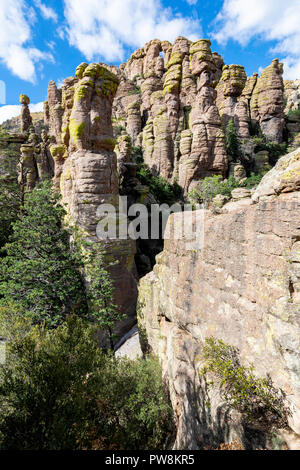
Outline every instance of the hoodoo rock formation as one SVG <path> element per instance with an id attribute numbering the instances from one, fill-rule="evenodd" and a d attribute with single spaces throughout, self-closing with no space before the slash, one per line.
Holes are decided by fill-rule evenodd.
<path id="1" fill-rule="evenodd" d="M 21 93 L 20 98 L 20 102 L 22 106 L 21 109 L 21 133 L 25 133 L 29 128 L 32 124 L 32 120 L 29 108 L 30 100 L 28 96 Z"/>
<path id="2" fill-rule="evenodd" d="M 284 123 L 284 111 L 283 107 L 284 93 L 284 87 L 282 75 L 283 73 L 283 64 L 279 63 L 278 59 L 274 59 L 269 67 L 266 68 L 258 79 L 250 101 L 250 109 L 252 121 L 260 126 L 262 133 L 272 140 L 278 143 L 282 142 Z"/>
<path id="3" fill-rule="evenodd" d="M 160 175 L 170 181 L 178 181 L 186 193 L 199 179 L 214 173 L 225 175 L 227 168 L 227 160 L 224 135 L 221 129 L 221 122 L 216 103 L 215 81 L 222 75 L 223 60 L 216 53 L 212 54 L 210 48 L 210 40 L 201 40 L 193 44 L 185 38 L 179 36 L 173 44 L 154 40 L 133 54 L 127 64 L 120 67 L 122 72 L 121 90 L 118 91 L 113 111 L 116 119 L 122 117 L 127 132 L 131 137 L 135 145 L 141 143 L 145 161 L 155 174 Z M 130 90 L 127 98 L 121 96 L 121 92 L 128 92 L 129 85 L 125 86 L 126 82 L 134 84 L 136 90 Z"/>
<path id="4" fill-rule="evenodd" d="M 98 212 L 98 207 L 103 204 L 110 204 L 118 209 L 119 188 L 117 170 L 117 159 L 114 150 L 116 142 L 113 136 L 112 121 L 111 117 L 113 100 L 119 84 L 119 78 L 105 67 L 98 64 L 91 64 L 83 63 L 76 68 L 76 77 L 72 77 L 65 80 L 61 91 L 57 90 L 54 82 L 50 82 L 48 90 L 49 120 L 51 134 L 56 141 L 51 144 L 50 149 L 55 165 L 54 181 L 57 189 L 61 191 L 63 202 L 67 205 L 69 223 L 74 223 L 80 228 L 87 238 L 95 242 L 101 242 L 108 261 L 119 262 L 110 268 L 114 282 L 116 295 L 115 300 L 127 318 L 116 332 L 120 334 L 132 327 L 135 321 L 136 291 L 135 266 L 134 258 L 135 250 L 135 242 L 129 239 L 121 240 L 114 240 L 97 237 L 97 225 L 102 216 Z"/>

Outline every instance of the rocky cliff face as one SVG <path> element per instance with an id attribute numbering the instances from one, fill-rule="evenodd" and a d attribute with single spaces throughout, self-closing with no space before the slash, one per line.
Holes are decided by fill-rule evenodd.
<path id="1" fill-rule="evenodd" d="M 206 210 L 204 221 L 204 245 L 202 249 L 188 250 L 188 240 L 166 240 L 164 250 L 157 258 L 157 263 L 153 271 L 141 280 L 139 292 L 139 320 L 142 342 L 145 349 L 149 348 L 161 359 L 178 425 L 176 448 L 198 449 L 207 443 L 219 444 L 236 440 L 249 448 L 263 447 L 268 448 L 278 447 L 285 441 L 288 447 L 299 448 L 300 420 L 300 356 L 300 325 L 299 320 L 300 304 L 299 239 L 300 195 L 299 191 L 300 149 L 281 159 L 275 167 L 262 181 L 253 198 L 227 204 L 218 216 Z M 226 405 L 217 387 L 207 388 L 199 373 L 203 363 L 203 345 L 206 337 L 214 337 L 238 348 L 243 366 L 253 365 L 258 376 L 270 375 L 276 388 L 283 390 L 290 413 L 289 420 L 290 431 L 277 430 L 275 440 L 268 439 L 258 427 L 250 432 L 243 424 L 243 417 Z M 174 214 L 169 221 L 169 225 L 181 223 L 182 214 Z M 201 210 L 195 216 L 201 218 Z"/>

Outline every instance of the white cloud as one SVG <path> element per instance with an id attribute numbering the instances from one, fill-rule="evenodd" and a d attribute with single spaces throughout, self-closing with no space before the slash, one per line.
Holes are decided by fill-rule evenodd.
<path id="1" fill-rule="evenodd" d="M 7 120 L 13 118 L 11 117 L 16 117 L 20 115 L 21 107 L 21 105 L 6 105 L 0 107 L 0 124 L 1 124 Z M 39 112 L 43 111 L 43 102 L 39 102 L 39 103 L 29 105 L 31 113 L 32 112 Z"/>
<path id="2" fill-rule="evenodd" d="M 198 1 L 199 0 L 186 0 L 189 5 L 196 5 Z"/>
<path id="3" fill-rule="evenodd" d="M 39 49 L 27 45 L 31 39 L 31 26 L 35 19 L 34 11 L 26 5 L 24 0 L 0 0 L 0 59 L 7 67 L 14 74 L 20 78 L 27 81 L 34 82 L 36 78 L 35 71 L 35 64 L 43 60 L 53 60 L 52 54 L 40 51 Z"/>
<path id="4" fill-rule="evenodd" d="M 41 14 L 46 20 L 50 20 L 50 19 L 56 22 L 58 21 L 58 17 L 55 11 L 50 7 L 48 7 L 41 2 L 41 0 L 34 0 L 34 3 L 36 7 L 40 10 Z"/>
<path id="5" fill-rule="evenodd" d="M 237 41 L 242 45 L 246 45 L 255 36 L 259 36 L 262 40 L 273 41 L 277 41 L 276 46 L 270 51 L 274 54 L 280 54 L 285 65 L 285 78 L 300 78 L 300 62 L 300 0 L 252 0 L 248 2 L 244 0 L 225 0 L 222 9 L 217 18 L 218 31 L 213 36 L 220 43 L 226 43 L 229 39 L 233 39 Z"/>
<path id="6" fill-rule="evenodd" d="M 67 31 L 70 44 L 79 49 L 89 61 L 101 57 L 108 61 L 124 60 L 124 47 L 140 47 L 150 40 L 155 38 L 173 40 L 180 34 L 194 40 L 202 36 L 202 31 L 199 21 L 179 15 L 173 15 L 171 8 L 164 8 L 159 0 L 65 0 L 65 16 L 68 24 Z"/>

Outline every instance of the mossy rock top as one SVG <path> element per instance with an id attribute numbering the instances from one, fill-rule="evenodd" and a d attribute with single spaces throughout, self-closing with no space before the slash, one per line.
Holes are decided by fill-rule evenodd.
<path id="1" fill-rule="evenodd" d="M 131 143 L 131 137 L 128 135 L 122 135 L 118 137 L 117 141 L 118 143 L 126 141 L 125 142 Z"/>
<path id="2" fill-rule="evenodd" d="M 19 98 L 20 103 L 23 105 L 29 105 L 30 103 L 30 99 L 27 95 L 23 94 L 21 94 Z"/>
<path id="3" fill-rule="evenodd" d="M 190 53 L 191 55 L 197 52 L 204 51 L 209 52 L 207 53 L 211 54 L 211 41 L 208 39 L 202 39 L 192 43 L 190 49 Z"/>
<path id="4" fill-rule="evenodd" d="M 81 79 L 85 70 L 88 66 L 88 64 L 84 62 L 80 64 L 79 64 L 77 68 L 76 69 L 75 74 L 76 78 Z"/>

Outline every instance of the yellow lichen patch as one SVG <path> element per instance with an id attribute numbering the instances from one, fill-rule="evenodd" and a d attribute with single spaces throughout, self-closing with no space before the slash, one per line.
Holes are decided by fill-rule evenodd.
<path id="1" fill-rule="evenodd" d="M 298 179 L 300 176 L 300 167 L 298 167 L 293 169 L 292 169 L 284 173 L 281 177 L 281 179 L 285 181 L 289 181 L 294 179 Z"/>
<path id="2" fill-rule="evenodd" d="M 199 51 L 209 53 L 207 54 L 211 55 L 211 41 L 208 39 L 202 39 L 192 43 L 190 49 L 190 53 L 191 55 Z"/>
<path id="3" fill-rule="evenodd" d="M 66 145 L 51 145 L 50 148 L 50 152 L 53 158 L 53 159 L 62 158 L 66 158 L 67 154 L 67 150 L 65 146 Z"/>
<path id="4" fill-rule="evenodd" d="M 82 121 L 82 123 L 77 123 L 76 120 L 72 119 L 70 119 L 69 130 L 74 143 L 76 144 L 81 137 L 82 137 L 84 133 L 85 125 Z"/>
<path id="5" fill-rule="evenodd" d="M 164 87 L 164 93 L 169 92 L 167 93 L 172 93 L 176 92 L 179 88 L 182 74 L 182 66 L 178 64 L 177 65 L 173 65 L 168 71 L 165 78 Z"/>
<path id="6" fill-rule="evenodd" d="M 98 76 L 99 76 L 100 69 L 100 65 L 96 63 L 92 63 L 88 65 L 83 72 L 82 77 L 88 77 L 95 78 Z"/>
<path id="7" fill-rule="evenodd" d="M 167 68 L 168 67 L 169 68 L 174 65 L 181 64 L 183 59 L 183 55 L 179 52 L 173 52 L 170 57 Z"/>
<path id="8" fill-rule="evenodd" d="M 100 66 L 99 67 L 99 68 L 97 76 L 98 79 L 96 85 L 96 93 L 100 96 L 114 96 L 117 90 L 119 84 L 119 80 L 117 76 L 104 67 Z"/>
<path id="9" fill-rule="evenodd" d="M 22 105 L 26 105 L 24 104 L 28 105 L 30 104 L 30 100 L 28 96 L 24 94 L 22 94 L 19 96 L 19 100 Z"/>
<path id="10" fill-rule="evenodd" d="M 70 135 L 69 131 L 69 127 L 68 126 L 63 128 L 62 127 L 61 138 L 64 145 L 68 145 Z"/>
<path id="11" fill-rule="evenodd" d="M 83 75 L 83 73 L 88 66 L 88 64 L 86 63 L 81 63 L 76 69 L 75 76 L 79 79 L 81 79 Z"/>

